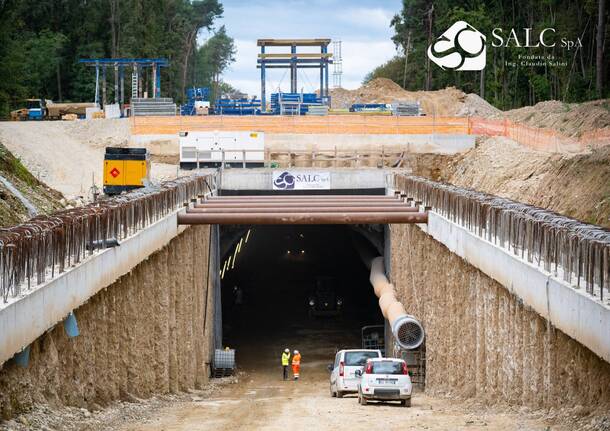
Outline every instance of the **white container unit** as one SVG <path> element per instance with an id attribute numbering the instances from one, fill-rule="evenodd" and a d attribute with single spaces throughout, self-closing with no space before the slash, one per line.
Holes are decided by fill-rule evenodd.
<path id="1" fill-rule="evenodd" d="M 218 167 L 224 162 L 225 166 L 240 167 L 264 167 L 264 132 L 236 131 L 232 132 L 226 131 L 194 131 L 192 132 L 180 132 L 180 168 L 185 169 Z"/>

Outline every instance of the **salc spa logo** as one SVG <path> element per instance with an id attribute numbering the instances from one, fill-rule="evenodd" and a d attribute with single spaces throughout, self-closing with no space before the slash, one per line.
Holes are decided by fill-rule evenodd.
<path id="1" fill-rule="evenodd" d="M 451 26 L 428 47 L 427 54 L 432 61 L 444 70 L 469 71 L 479 71 L 484 69 L 486 65 L 487 46 L 486 45 L 487 37 L 471 25 L 464 21 L 458 21 Z M 492 48 L 515 47 L 524 49 L 541 47 L 552 48 L 558 45 L 564 49 L 570 50 L 583 47 L 580 38 L 573 40 L 562 37 L 558 42 L 555 28 L 545 28 L 535 38 L 532 28 L 524 28 L 521 33 L 513 28 L 508 31 L 501 28 L 493 28 L 492 33 Z M 519 54 L 520 66 L 563 66 L 568 64 L 554 60 L 554 57 L 549 55 L 541 55 Z M 507 63 L 508 66 L 517 66 L 516 62 Z"/>
<path id="2" fill-rule="evenodd" d="M 285 190 L 291 190 L 295 188 L 295 177 L 285 170 L 284 172 L 279 175 L 273 182 L 274 186 L 278 189 Z"/>

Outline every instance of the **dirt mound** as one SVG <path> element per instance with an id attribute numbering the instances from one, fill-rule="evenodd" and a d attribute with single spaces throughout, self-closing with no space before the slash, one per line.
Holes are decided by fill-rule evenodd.
<path id="1" fill-rule="evenodd" d="M 331 103 L 333 109 L 343 109 L 348 108 L 354 103 L 392 103 L 398 101 L 420 101 L 423 109 L 427 115 L 447 116 L 460 115 L 458 116 L 475 115 L 491 116 L 501 112 L 476 95 L 468 95 L 454 87 L 449 87 L 441 90 L 431 91 L 406 91 L 393 81 L 385 78 L 375 78 L 356 90 L 335 89 L 331 90 Z"/>
<path id="2" fill-rule="evenodd" d="M 426 115 L 449 116 L 472 116 L 496 119 L 508 118 L 515 122 L 535 127 L 553 129 L 567 136 L 579 137 L 583 132 L 599 129 L 610 128 L 610 99 L 600 100 L 582 103 L 565 103 L 558 101 L 549 101 L 541 102 L 535 105 L 511 110 L 504 112 L 492 105 L 476 94 L 467 94 L 453 87 L 449 87 L 442 90 L 430 91 L 406 91 L 393 81 L 386 78 L 377 78 L 354 90 L 348 90 L 340 88 L 331 90 L 331 103 L 333 109 L 343 109 L 348 108 L 354 103 L 392 103 L 398 101 L 420 101 Z"/>
<path id="3" fill-rule="evenodd" d="M 545 101 L 532 106 L 507 111 L 503 114 L 513 121 L 529 125 L 533 127 L 548 128 L 554 129 L 567 136 L 579 136 L 584 132 L 590 131 L 595 129 L 610 128 L 610 99 L 603 99 L 582 103 L 565 103 L 558 101 Z"/>
<path id="4" fill-rule="evenodd" d="M 549 209 L 576 219 L 610 228 L 610 145 L 597 150 L 589 154 L 569 155 L 534 151 L 522 146 L 507 138 L 497 137 L 484 140 L 475 148 L 456 158 L 442 175 L 442 179 L 456 185 L 466 187 L 493 194 Z"/>
<path id="5" fill-rule="evenodd" d="M 478 95 L 473 93 L 465 95 L 462 107 L 457 113 L 458 116 L 472 116 L 488 118 L 492 118 L 497 116 L 501 116 L 504 112 L 489 103 Z"/>

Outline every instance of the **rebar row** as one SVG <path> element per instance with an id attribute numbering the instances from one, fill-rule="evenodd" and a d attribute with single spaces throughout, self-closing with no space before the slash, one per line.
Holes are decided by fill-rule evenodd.
<path id="1" fill-rule="evenodd" d="M 0 229 L 0 293 L 5 304 L 9 297 L 18 297 L 24 289 L 30 289 L 63 272 L 74 264 L 78 264 L 98 250 L 106 248 L 107 243 L 121 241 L 176 210 L 193 199 L 212 191 L 214 178 L 210 176 L 189 176 L 131 192 L 84 206 L 60 211 L 51 215 L 37 216 L 20 225 Z"/>
<path id="2" fill-rule="evenodd" d="M 421 202 L 446 218 L 465 227 L 479 236 L 504 248 L 551 273 L 578 288 L 583 284 L 588 293 L 603 300 L 605 290 L 610 293 L 610 231 L 600 226 L 585 223 L 544 209 L 473 190 L 435 182 L 421 177 L 398 175 L 395 183 L 397 189 L 402 189 L 407 196 Z"/>

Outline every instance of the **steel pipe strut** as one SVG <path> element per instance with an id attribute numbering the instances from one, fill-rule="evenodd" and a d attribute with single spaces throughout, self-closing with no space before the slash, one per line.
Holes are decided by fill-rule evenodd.
<path id="1" fill-rule="evenodd" d="M 293 199 L 273 199 L 241 200 L 237 199 L 225 200 L 212 200 L 214 201 L 207 200 L 200 204 L 205 205 L 222 205 L 239 203 L 240 204 L 271 203 L 275 204 L 286 203 L 324 203 L 329 204 L 333 202 L 340 203 L 350 203 L 355 205 L 363 203 L 372 203 L 385 204 L 400 203 L 405 204 L 404 201 L 393 199 L 390 200 L 386 199 L 362 199 L 340 200 L 333 200 L 323 199 L 310 198 L 306 199 L 301 199 L 297 200 Z"/>
<path id="2" fill-rule="evenodd" d="M 178 214 L 178 225 L 208 224 L 265 225 L 271 224 L 280 225 L 304 225 L 327 224 L 375 224 L 398 223 L 427 223 L 429 213 L 419 213 L 407 212 L 401 213 L 367 212 L 360 213 L 346 212 L 334 212 L 330 213 L 277 213 L 273 214 L 261 213 L 233 214 L 203 213 L 184 213 Z"/>
<path id="3" fill-rule="evenodd" d="M 340 207 L 333 206 L 323 207 L 312 207 L 305 205 L 290 207 L 283 205 L 278 205 L 271 207 L 250 206 L 245 207 L 241 206 L 240 208 L 219 206 L 207 207 L 204 205 L 203 207 L 187 208 L 186 213 L 232 213 L 236 214 L 245 213 L 312 213 L 347 212 L 412 212 L 410 213 L 418 212 L 418 209 L 414 207 L 398 206 L 391 207 L 379 206 L 362 206 Z"/>
<path id="4" fill-rule="evenodd" d="M 310 208 L 319 207 L 337 207 L 337 208 L 358 206 L 359 207 L 379 207 L 416 208 L 414 207 L 410 207 L 403 202 L 391 202 L 387 203 L 369 202 L 365 203 L 343 202 L 326 202 L 320 201 L 318 202 L 290 202 L 286 203 L 282 202 L 265 202 L 261 203 L 257 202 L 239 203 L 213 203 L 195 204 L 193 208 L 240 208 L 249 207 L 272 208 L 282 207 L 287 208 L 297 208 L 306 207 Z"/>
<path id="5" fill-rule="evenodd" d="M 391 195 L 237 195 L 233 196 L 211 196 L 206 199 L 211 201 L 220 200 L 224 200 L 239 199 L 243 200 L 272 199 L 294 199 L 294 200 L 315 198 L 318 199 L 343 199 L 347 200 L 354 199 L 379 199 L 381 198 L 389 200 L 397 200 L 399 196 Z"/>

